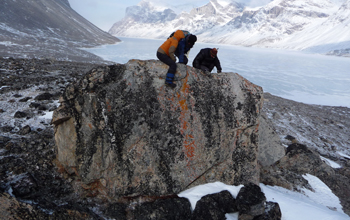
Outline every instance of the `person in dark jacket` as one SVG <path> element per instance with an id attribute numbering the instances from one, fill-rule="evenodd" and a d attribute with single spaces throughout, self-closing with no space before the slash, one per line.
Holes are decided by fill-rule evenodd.
<path id="1" fill-rule="evenodd" d="M 195 58 L 193 62 L 193 67 L 206 71 L 211 72 L 213 69 L 215 65 L 216 68 L 218 73 L 221 73 L 222 70 L 219 59 L 218 60 L 217 54 L 218 50 L 215 48 L 204 48 L 203 50 L 202 48 Z"/>
<path id="2" fill-rule="evenodd" d="M 175 54 L 178 58 L 179 59 L 179 63 L 187 64 L 188 62 L 188 55 L 190 50 L 194 45 L 197 40 L 197 39 L 196 35 L 188 34 L 186 37 L 181 40 L 180 41 L 177 48 L 175 52 Z"/>

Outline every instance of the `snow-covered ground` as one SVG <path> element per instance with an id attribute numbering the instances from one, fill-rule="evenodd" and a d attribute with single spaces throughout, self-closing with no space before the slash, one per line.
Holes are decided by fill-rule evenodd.
<path id="1" fill-rule="evenodd" d="M 1 114 L 1 120 L 0 125 L 13 126 L 17 130 L 19 126 L 18 119 L 14 118 L 15 113 L 19 111 L 24 111 L 25 109 L 29 109 L 30 102 L 11 102 L 11 100 L 14 100 L 14 94 L 19 95 L 23 97 L 35 97 L 40 95 L 40 87 L 35 86 L 28 89 L 22 90 L 15 93 L 9 92 L 11 93 L 6 93 L 1 95 L 0 104 L 0 108 L 6 110 L 6 113 Z M 23 126 L 30 125 L 34 129 L 45 129 L 46 125 L 50 124 L 52 117 L 53 111 L 49 111 L 43 112 L 43 110 L 41 114 L 38 113 L 38 110 L 33 110 L 33 114 L 42 115 L 38 117 L 33 117 L 27 120 L 21 121 L 20 127 L 25 127 Z M 58 107 L 59 104 L 57 99 L 57 101 L 50 103 L 48 101 L 47 105 L 52 105 Z M 0 86 L 0 91 L 2 88 Z"/>
<path id="2" fill-rule="evenodd" d="M 350 217 L 343 212 L 339 200 L 325 184 L 316 177 L 309 174 L 303 176 L 307 180 L 314 190 L 314 192 L 307 189 L 300 189 L 304 193 L 299 193 L 275 186 L 268 186 L 260 183 L 260 186 L 266 197 L 267 201 L 277 202 L 279 204 L 282 214 L 282 220 L 348 220 Z M 184 197 L 189 199 L 191 203 L 192 209 L 194 209 L 197 201 L 203 196 L 208 194 L 217 193 L 224 190 L 228 190 L 235 198 L 243 185 L 237 186 L 232 186 L 224 184 L 220 182 L 215 182 L 194 187 L 179 194 L 180 197 Z M 228 220 L 238 220 L 238 213 L 230 213 L 225 215 Z"/>

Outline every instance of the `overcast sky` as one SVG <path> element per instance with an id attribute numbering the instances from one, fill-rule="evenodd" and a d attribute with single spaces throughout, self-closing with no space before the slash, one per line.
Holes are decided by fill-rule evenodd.
<path id="1" fill-rule="evenodd" d="M 104 31 L 108 31 L 112 26 L 116 22 L 122 19 L 125 15 L 125 9 L 130 6 L 136 5 L 142 0 L 68 0 L 72 8 L 85 18 Z M 211 0 L 149 0 L 153 3 L 165 5 L 171 5 L 175 6 L 180 5 L 189 5 L 189 11 L 194 7 L 198 7 L 206 4 Z M 247 3 L 248 1 L 252 7 L 259 6 L 264 4 L 272 0 L 237 0 L 237 2 L 242 2 Z M 217 0 L 220 1 L 230 1 L 228 0 Z"/>

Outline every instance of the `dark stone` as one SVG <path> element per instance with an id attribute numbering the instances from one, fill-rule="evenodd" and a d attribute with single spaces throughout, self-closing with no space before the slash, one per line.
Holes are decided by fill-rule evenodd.
<path id="1" fill-rule="evenodd" d="M 41 101 L 44 100 L 49 100 L 54 96 L 52 94 L 48 93 L 45 93 L 41 94 L 35 97 L 35 100 Z"/>
<path id="2" fill-rule="evenodd" d="M 40 105 L 38 108 L 38 110 L 45 111 L 47 110 L 47 107 L 43 105 Z"/>
<path id="3" fill-rule="evenodd" d="M 31 97 L 26 97 L 24 98 L 19 100 L 19 102 L 26 102 L 31 99 L 33 98 Z"/>
<path id="4" fill-rule="evenodd" d="M 34 102 L 30 104 L 29 107 L 33 108 L 37 108 L 41 105 L 38 103 L 34 103 Z"/>
<path id="5" fill-rule="evenodd" d="M 303 153 L 312 154 L 312 152 L 308 149 L 306 145 L 295 143 L 290 145 L 289 145 L 286 151 L 286 155 L 289 155 L 287 156 L 292 157 L 297 154 Z"/>
<path id="6" fill-rule="evenodd" d="M 253 220 L 281 220 L 282 216 L 282 214 L 278 203 L 272 202 L 267 202 L 266 205 L 264 214 L 261 215 L 254 218 Z"/>
<path id="7" fill-rule="evenodd" d="M 218 193 L 207 195 L 201 198 L 197 203 L 192 215 L 192 220 L 209 219 L 215 219 L 219 220 L 221 219 L 225 219 L 225 215 L 226 213 L 230 213 L 237 212 L 238 210 L 236 205 L 236 201 L 233 197 L 229 191 L 226 190 L 219 193 Z"/>
<path id="8" fill-rule="evenodd" d="M 241 215 L 242 214 L 247 214 L 252 216 L 256 216 L 260 215 L 264 213 L 265 207 L 266 198 L 264 194 L 259 186 L 252 183 L 250 183 L 242 187 L 237 196 L 236 201 L 237 207 Z"/>
<path id="9" fill-rule="evenodd" d="M 5 147 L 5 149 L 14 154 L 18 154 L 22 153 L 22 150 L 20 146 L 17 146 L 19 145 L 13 142 L 8 142 Z M 15 164 L 18 165 L 20 164 Z"/>
<path id="10" fill-rule="evenodd" d="M 12 139 L 9 137 L 4 136 L 0 136 L 0 147 L 5 146 L 7 143 L 8 142 Z"/>
<path id="11" fill-rule="evenodd" d="M 145 220 L 157 220 L 161 219 L 174 220 L 182 220 L 187 219 L 185 220 L 191 219 L 191 205 L 188 199 L 184 198 L 169 198 L 165 199 L 159 199 L 154 202 L 150 202 L 144 203 L 138 206 L 134 209 L 129 211 L 132 216 L 132 219 Z"/>
<path id="12" fill-rule="evenodd" d="M 110 205 L 109 206 L 105 213 L 106 216 L 115 219 L 122 220 L 126 220 L 126 210 L 127 206 L 125 204 L 121 203 L 114 203 Z"/>
<path id="13" fill-rule="evenodd" d="M 19 98 L 23 96 L 19 94 L 15 94 L 16 95 L 12 95 L 14 96 L 12 97 Z"/>
<path id="14" fill-rule="evenodd" d="M 23 135 L 29 134 L 31 131 L 31 127 L 28 125 L 27 125 L 21 129 L 18 134 Z"/>
<path id="15" fill-rule="evenodd" d="M 291 141 L 297 140 L 296 139 L 296 138 L 290 135 L 288 135 L 284 138 Z"/>
<path id="16" fill-rule="evenodd" d="M 0 131 L 5 132 L 10 132 L 15 128 L 11 126 L 4 126 L 0 128 Z"/>
<path id="17" fill-rule="evenodd" d="M 17 111 L 14 116 L 16 118 L 23 118 L 27 117 L 27 113 L 19 111 Z"/>
<path id="18" fill-rule="evenodd" d="M 32 175 L 27 173 L 22 175 L 21 178 L 19 178 L 15 181 L 10 184 L 13 190 L 13 194 L 17 197 L 23 198 L 27 198 L 30 194 L 38 190 L 38 186 L 36 181 L 35 180 Z"/>

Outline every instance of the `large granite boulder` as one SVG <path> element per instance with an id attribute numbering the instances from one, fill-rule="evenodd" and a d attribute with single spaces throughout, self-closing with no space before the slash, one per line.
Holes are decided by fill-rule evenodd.
<path id="1" fill-rule="evenodd" d="M 267 166 L 271 165 L 283 157 L 285 154 L 286 149 L 285 148 L 282 144 L 281 140 L 278 134 L 275 132 L 273 124 L 271 120 L 267 117 L 266 113 L 262 112 L 261 113 L 259 120 L 259 144 L 259 148 L 258 161 L 261 166 Z M 264 103 L 269 100 L 264 99 Z"/>
<path id="2" fill-rule="evenodd" d="M 110 199 L 116 199 L 127 196 L 176 194 L 192 186 L 217 181 L 236 185 L 251 182 L 258 184 L 259 180 L 259 171 L 257 163 L 258 153 L 258 138 L 259 116 L 262 105 L 263 88 L 253 84 L 236 73 L 222 73 L 209 77 L 199 70 L 179 63 L 176 75 L 177 87 L 172 89 L 164 85 L 164 79 L 168 66 L 157 60 L 131 60 L 126 64 L 95 67 L 80 80 L 68 86 L 61 98 L 61 105 L 54 113 L 52 122 L 55 127 L 55 135 L 58 166 L 73 176 L 76 189 L 87 196 L 104 196 Z"/>

